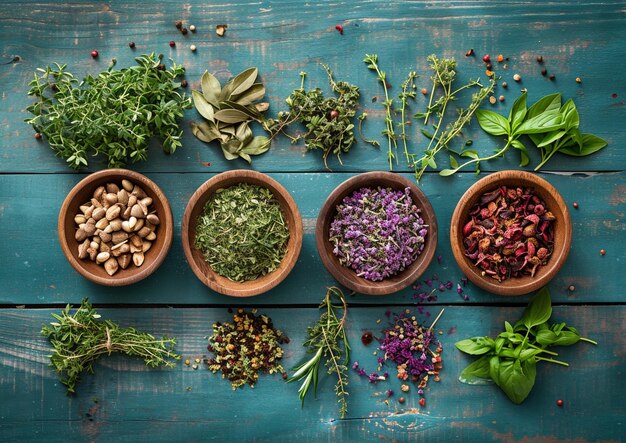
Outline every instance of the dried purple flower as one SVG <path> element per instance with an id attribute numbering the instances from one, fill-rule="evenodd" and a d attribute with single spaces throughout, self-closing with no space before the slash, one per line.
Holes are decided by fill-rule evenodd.
<path id="1" fill-rule="evenodd" d="M 413 263 L 421 253 L 424 247 L 424 237 L 428 234 L 427 226 L 419 215 L 420 211 L 412 201 L 409 187 L 402 191 L 379 187 L 374 189 L 364 187 L 345 197 L 340 205 L 336 208 L 337 212 L 329 230 L 329 239 L 334 246 L 333 252 L 341 264 L 354 270 L 359 276 L 372 281 L 380 281 L 401 272 Z"/>

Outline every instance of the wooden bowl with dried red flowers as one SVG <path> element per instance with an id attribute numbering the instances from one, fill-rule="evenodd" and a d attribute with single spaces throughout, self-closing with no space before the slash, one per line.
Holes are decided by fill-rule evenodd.
<path id="1" fill-rule="evenodd" d="M 201 185 L 190 198 L 183 216 L 181 234 L 185 256 L 194 274 L 211 289 L 223 295 L 239 297 L 255 296 L 268 291 L 284 280 L 295 266 L 301 249 L 303 233 L 302 219 L 297 205 L 287 190 L 278 182 L 266 174 L 251 170 L 233 170 L 218 174 Z"/>
<path id="2" fill-rule="evenodd" d="M 342 285 L 356 292 L 373 295 L 383 295 L 400 291 L 415 282 L 428 267 L 434 255 L 437 242 L 437 221 L 430 202 L 414 182 L 395 173 L 377 171 L 365 173 L 352 177 L 341 184 L 330 194 L 320 211 L 316 227 L 316 241 L 318 252 L 325 267 Z"/>
<path id="3" fill-rule="evenodd" d="M 135 283 L 147 277 L 157 270 L 168 254 L 173 238 L 173 217 L 167 197 L 155 183 L 144 175 L 125 169 L 106 169 L 89 175 L 75 185 L 65 198 L 60 210 L 58 220 L 58 236 L 63 252 L 73 268 L 87 279 L 104 286 L 121 286 Z"/>
<path id="4" fill-rule="evenodd" d="M 535 174 L 524 171 L 509 170 L 493 173 L 479 180 L 466 191 L 457 204 L 451 220 L 450 238 L 453 255 L 464 274 L 476 285 L 492 293 L 507 296 L 523 295 L 537 290 L 548 283 L 557 273 L 565 262 L 570 251 L 572 236 L 572 224 L 567 206 L 559 193 L 549 182 Z"/>

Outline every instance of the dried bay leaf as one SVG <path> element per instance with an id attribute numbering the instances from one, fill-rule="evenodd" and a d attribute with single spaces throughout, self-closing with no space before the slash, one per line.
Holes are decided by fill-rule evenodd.
<path id="1" fill-rule="evenodd" d="M 194 104 L 197 110 L 203 117 L 212 122 L 214 122 L 215 117 L 213 116 L 215 115 L 213 106 L 208 102 L 200 92 L 193 90 L 192 93 Z"/>
<path id="2" fill-rule="evenodd" d="M 216 107 L 220 104 L 218 98 L 222 90 L 221 85 L 218 79 L 206 70 L 201 79 L 201 83 L 202 91 L 203 95 L 207 102 L 211 104 Z"/>
<path id="3" fill-rule="evenodd" d="M 239 123 L 247 120 L 250 118 L 247 113 L 245 113 L 239 110 L 233 109 L 226 109 L 218 111 L 214 114 L 214 118 L 220 122 L 229 123 Z"/>

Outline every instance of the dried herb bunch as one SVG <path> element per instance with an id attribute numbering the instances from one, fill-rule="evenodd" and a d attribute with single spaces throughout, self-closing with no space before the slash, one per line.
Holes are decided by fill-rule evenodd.
<path id="1" fill-rule="evenodd" d="M 554 249 L 554 224 L 556 219 L 545 203 L 537 196 L 532 188 L 509 187 L 501 186 L 482 195 L 470 211 L 470 218 L 463 227 L 465 253 L 485 275 L 499 281 L 528 275 L 533 277 L 541 267 L 546 265 Z"/>
<path id="2" fill-rule="evenodd" d="M 328 169 L 327 158 L 331 153 L 337 156 L 341 164 L 341 152 L 347 153 L 355 142 L 353 119 L 357 112 L 360 93 L 358 87 L 344 81 L 335 82 L 333 74 L 328 65 L 322 64 L 327 74 L 332 91 L 338 96 L 334 97 L 325 97 L 320 87 L 305 92 L 304 85 L 306 73 L 301 71 L 301 85 L 299 89 L 294 90 L 286 100 L 289 107 L 289 112 L 279 112 L 276 120 L 266 120 L 266 127 L 275 135 L 282 131 L 294 144 L 301 139 L 305 139 L 305 146 L 308 151 L 321 149 L 325 165 Z M 306 132 L 292 137 L 284 131 L 285 127 L 296 121 L 306 126 Z"/>
<path id="3" fill-rule="evenodd" d="M 150 367 L 162 366 L 169 367 L 174 367 L 174 360 L 179 360 L 180 356 L 174 353 L 175 339 L 164 337 L 158 339 L 150 334 L 139 331 L 132 327 L 122 328 L 110 320 L 100 320 L 100 316 L 85 298 L 78 309 L 72 314 L 72 307 L 68 304 L 60 314 L 51 314 L 57 321 L 43 326 L 41 333 L 49 339 L 54 349 L 50 357 L 51 365 L 62 377 L 61 381 L 67 388 L 67 393 L 72 394 L 76 392 L 76 387 L 83 372 L 94 373 L 93 364 L 98 358 L 116 353 L 120 353 L 144 359 L 145 364 Z"/>
<path id="4" fill-rule="evenodd" d="M 191 100 L 179 91 L 180 82 L 176 79 L 184 74 L 185 68 L 175 63 L 167 70 L 160 57 L 150 53 L 136 58 L 137 66 L 114 70 L 115 60 L 106 71 L 94 76 L 89 75 L 81 82 L 66 70 L 67 65 L 58 65 L 37 70 L 31 83 L 28 94 L 37 98 L 37 102 L 26 109 L 35 116 L 25 121 L 43 135 L 57 156 L 65 159 L 69 166 L 75 169 L 88 166 L 87 156 L 101 155 L 107 158 L 109 168 L 121 166 L 127 163 L 147 159 L 150 139 L 155 136 L 159 139 L 165 152 L 171 154 L 181 147 L 182 130 L 178 126 L 177 120 L 182 118 L 184 109 L 191 107 Z"/>
<path id="5" fill-rule="evenodd" d="M 248 383 L 253 388 L 258 380 L 260 373 L 264 372 L 269 374 L 285 372 L 280 362 L 283 356 L 282 343 L 289 343 L 289 338 L 279 330 L 275 329 L 271 319 L 264 315 L 256 316 L 255 311 L 248 313 L 239 308 L 233 316 L 233 323 L 213 323 L 213 334 L 209 338 L 208 350 L 216 355 L 215 357 L 203 360 L 214 374 L 221 370 L 223 378 L 229 379 L 234 390 Z"/>
<path id="6" fill-rule="evenodd" d="M 233 281 L 242 281 L 253 280 L 274 271 L 280 264 L 285 254 L 290 233 L 279 203 L 269 189 L 248 183 L 241 183 L 230 187 L 218 189 L 207 203 L 198 221 L 196 229 L 195 245 L 202 253 L 208 265 L 217 273 Z"/>
<path id="7" fill-rule="evenodd" d="M 320 364 L 324 358 L 328 375 L 336 374 L 337 382 L 335 386 L 335 391 L 338 398 L 340 418 L 345 418 L 347 411 L 348 382 L 347 375 L 347 366 L 349 359 L 350 347 L 345 330 L 347 315 L 347 303 L 341 290 L 336 287 L 329 287 L 326 295 L 319 307 L 323 311 L 318 321 L 307 329 L 308 339 L 302 344 L 307 348 L 307 353 L 313 354 L 312 357 L 294 369 L 295 372 L 287 382 L 302 381 L 298 393 L 303 405 L 312 382 L 314 395 L 317 387 Z M 344 314 L 340 318 L 336 312 L 342 309 Z M 338 305 L 333 304 L 333 297 L 339 301 Z"/>

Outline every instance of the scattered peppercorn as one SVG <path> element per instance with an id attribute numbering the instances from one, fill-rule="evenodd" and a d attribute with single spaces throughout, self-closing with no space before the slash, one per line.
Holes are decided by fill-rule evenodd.
<path id="1" fill-rule="evenodd" d="M 193 44 L 190 46 L 190 50 L 193 52 L 195 52 L 197 49 L 196 45 Z"/>
<path id="2" fill-rule="evenodd" d="M 485 54 L 482 59 L 484 63 L 489 63 L 490 61 L 490 56 L 489 54 Z"/>
<path id="3" fill-rule="evenodd" d="M 577 209 L 578 209 L 579 206 L 577 202 L 574 202 L 573 205 L 574 208 Z"/>
<path id="4" fill-rule="evenodd" d="M 343 26 L 341 24 L 337 24 L 335 27 L 336 30 L 342 35 L 343 35 Z"/>
<path id="5" fill-rule="evenodd" d="M 42 138 L 42 134 L 40 132 L 36 132 L 34 136 L 36 138 L 34 139 L 41 140 Z"/>
<path id="6" fill-rule="evenodd" d="M 492 70 L 493 69 L 493 65 L 491 63 L 487 63 L 486 66 L 486 67 L 488 70 Z"/>
<path id="7" fill-rule="evenodd" d="M 169 46 L 171 47 L 175 47 L 176 44 L 175 41 L 174 42 L 173 40 L 169 42 Z"/>
<path id="8" fill-rule="evenodd" d="M 612 93 L 611 96 L 613 98 L 617 98 L 618 96 L 618 94 L 616 93 Z"/>
<path id="9" fill-rule="evenodd" d="M 133 42 L 129 42 L 129 44 L 128 44 L 131 49 L 134 49 L 135 47 L 135 43 Z"/>
<path id="10" fill-rule="evenodd" d="M 518 82 L 521 81 L 521 75 L 517 74 L 516 73 L 513 77 L 514 81 Z"/>
<path id="11" fill-rule="evenodd" d="M 400 397 L 399 396 L 398 401 L 400 404 L 404 404 L 405 403 L 405 399 L 404 397 Z"/>
<path id="12" fill-rule="evenodd" d="M 575 81 L 578 83 L 582 83 L 582 79 L 580 77 L 576 77 Z"/>
<path id="13" fill-rule="evenodd" d="M 569 293 L 570 292 L 574 292 L 575 291 L 575 287 L 574 285 L 570 285 L 568 288 Z"/>
<path id="14" fill-rule="evenodd" d="M 161 63 L 157 65 L 157 69 L 162 71 L 165 70 L 165 65 L 162 63 Z"/>
<path id="15" fill-rule="evenodd" d="M 92 58 L 97 58 L 99 54 L 97 50 L 92 50 L 91 53 Z"/>
<path id="16" fill-rule="evenodd" d="M 555 76 L 554 74 L 550 74 L 549 76 L 549 80 L 553 81 L 555 80 Z"/>
<path id="17" fill-rule="evenodd" d="M 184 362 L 185 365 L 190 365 L 190 360 L 188 359 L 187 358 Z"/>
<path id="18" fill-rule="evenodd" d="M 561 399 L 558 399 L 556 403 L 558 407 L 562 407 L 564 403 L 565 402 Z"/>
<path id="19" fill-rule="evenodd" d="M 547 74 L 547 69 L 545 68 L 544 67 L 541 71 L 542 76 L 546 76 Z"/>
<path id="20" fill-rule="evenodd" d="M 539 63 L 543 63 L 543 57 L 540 55 L 536 57 L 536 61 Z"/>
<path id="21" fill-rule="evenodd" d="M 505 96 L 504 95 L 500 95 L 499 97 L 499 101 L 502 102 L 506 101 L 505 100 Z"/>
<path id="22" fill-rule="evenodd" d="M 182 28 L 181 32 L 183 35 L 187 35 L 188 33 L 188 29 L 186 28 Z"/>
<path id="23" fill-rule="evenodd" d="M 182 29 L 183 23 L 181 20 L 177 20 L 175 23 L 176 28 L 180 30 Z"/>
<path id="24" fill-rule="evenodd" d="M 425 95 L 429 92 L 427 90 L 426 88 L 422 88 L 421 91 L 422 94 Z"/>
<path id="25" fill-rule="evenodd" d="M 196 26 L 194 25 L 190 25 L 189 28 L 190 31 L 195 33 L 196 31 Z"/>
<path id="26" fill-rule="evenodd" d="M 472 48 L 467 51 L 466 51 L 465 55 L 466 57 L 473 56 L 475 53 L 473 48 Z"/>
<path id="27" fill-rule="evenodd" d="M 603 249 L 602 250 L 601 248 L 600 253 L 603 257 L 606 253 L 607 252 Z"/>
<path id="28" fill-rule="evenodd" d="M 490 96 L 489 99 L 490 104 L 494 105 L 495 103 L 496 105 L 497 100 L 495 96 Z"/>
<path id="29" fill-rule="evenodd" d="M 420 397 L 419 404 L 422 407 L 424 407 L 426 402 L 425 400 L 426 399 L 422 397 L 421 399 Z"/>
<path id="30" fill-rule="evenodd" d="M 367 331 L 362 335 L 361 339 L 362 343 L 367 346 L 368 345 L 372 343 L 373 339 L 373 335 L 371 332 Z"/>
<path id="31" fill-rule="evenodd" d="M 188 86 L 188 81 L 184 79 L 182 80 L 181 81 L 181 86 L 185 88 Z"/>
<path id="32" fill-rule="evenodd" d="M 332 110 L 329 115 L 331 120 L 335 120 L 339 115 L 338 111 L 334 110 Z"/>
<path id="33" fill-rule="evenodd" d="M 506 89 L 508 87 L 508 83 L 506 82 L 502 82 L 502 87 Z"/>

